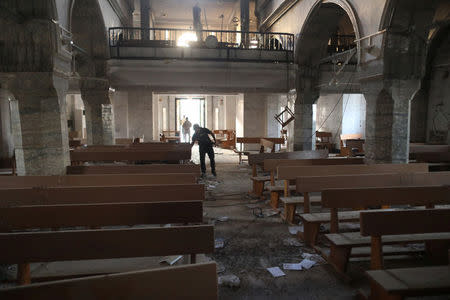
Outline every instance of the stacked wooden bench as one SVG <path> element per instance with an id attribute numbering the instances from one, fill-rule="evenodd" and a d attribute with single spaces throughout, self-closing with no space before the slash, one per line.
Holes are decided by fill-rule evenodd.
<path id="1" fill-rule="evenodd" d="M 384 212 L 365 212 L 361 213 L 360 227 L 362 236 L 370 236 L 371 242 L 371 271 L 366 272 L 370 280 L 371 290 L 370 299 L 378 300 L 391 299 L 404 299 L 404 297 L 411 297 L 450 294 L 450 268 L 449 264 L 450 230 L 450 209 L 421 209 L 415 210 Z M 393 269 L 384 269 L 382 246 L 384 239 L 407 235 L 411 239 L 425 240 L 427 244 L 427 258 L 434 264 L 439 266 L 433 266 Z M 367 299 L 362 291 L 359 295 Z"/>
<path id="2" fill-rule="evenodd" d="M 204 197 L 204 186 L 196 184 L 196 174 L 179 174 L 175 177 L 188 178 L 186 184 L 172 184 L 146 185 L 151 177 L 165 177 L 159 174 L 105 175 L 16 177 L 20 181 L 0 183 L 0 244 L 9 246 L 0 248 L 0 263 L 11 264 L 19 264 L 18 278 L 20 283 L 25 284 L 31 282 L 29 263 L 74 260 L 146 257 L 168 255 L 191 254 L 191 262 L 195 262 L 195 255 L 199 253 L 211 253 L 214 249 L 213 227 L 208 225 L 185 225 L 190 223 L 201 224 L 203 219 L 202 204 Z M 163 269 L 135 271 L 136 269 L 125 270 L 130 272 L 37 284 L 0 290 L 0 296 L 9 299 L 21 299 L 33 295 L 32 299 L 64 298 L 82 291 L 86 297 L 104 294 L 107 299 L 124 299 L 139 295 L 144 298 L 164 299 L 169 295 L 191 295 L 197 299 L 217 298 L 217 281 L 215 263 L 204 264 Z M 184 224 L 176 227 L 102 229 L 103 226 L 125 226 L 147 224 L 168 224 Z M 121 280 L 126 281 L 117 284 L 125 290 L 113 295 L 104 291 L 98 291 L 99 287 Z M 191 286 L 184 283 L 186 276 L 202 279 L 202 292 L 191 290 Z M 81 226 L 92 229 L 53 231 L 24 232 L 25 229 L 48 228 L 54 229 Z M 165 291 L 162 287 L 179 283 L 176 291 Z M 69 276 L 85 276 L 88 272 Z M 149 284 L 143 280 L 156 278 Z M 160 280 L 157 276 L 162 276 L 166 282 Z M 74 187 L 70 184 L 85 185 Z M 123 272 L 123 269 L 110 272 Z M 107 186 L 88 186 L 94 184 Z M 106 180 L 94 179 L 105 177 Z M 112 182 L 120 185 L 111 186 Z M 107 290 L 115 290 L 112 286 Z"/>
<path id="3" fill-rule="evenodd" d="M 248 156 L 249 160 L 249 164 L 252 168 L 252 175 L 251 179 L 253 183 L 253 189 L 252 193 L 261 198 L 264 191 L 264 186 L 266 182 L 275 180 L 274 177 L 266 176 L 258 176 L 257 171 L 258 167 L 264 167 L 264 161 L 268 159 L 287 159 L 291 160 L 298 159 L 320 159 L 328 157 L 328 150 L 317 150 L 315 151 L 299 151 L 289 152 L 269 153 L 251 154 Z"/>
<path id="4" fill-rule="evenodd" d="M 289 195 L 289 182 L 299 177 L 312 176 L 320 176 L 339 175 L 352 174 L 356 175 L 369 174 L 407 173 L 423 172 L 427 172 L 428 168 L 427 164 L 378 164 L 374 165 L 340 165 L 318 166 L 278 166 L 278 178 L 285 181 L 285 195 Z M 295 214 L 296 206 L 303 203 L 303 213 L 310 213 L 310 202 L 312 202 L 307 192 L 302 192 L 303 196 L 296 199 L 288 198 L 280 198 L 281 202 L 283 202 L 285 206 L 285 213 L 284 218 L 289 223 L 293 223 Z M 318 202 L 321 198 L 315 198 L 314 201 Z"/>
<path id="5" fill-rule="evenodd" d="M 409 157 L 411 161 L 420 162 L 425 162 L 429 164 L 430 171 L 450 171 L 450 145 L 440 145 L 418 144 L 410 144 L 410 152 Z"/>
<path id="6" fill-rule="evenodd" d="M 422 173 L 400 174 L 359 175 L 320 176 L 304 177 L 298 178 L 297 185 L 297 191 L 306 194 L 314 192 L 321 192 L 326 189 L 341 188 L 381 187 L 419 186 L 432 186 L 441 185 L 450 182 L 450 172 L 440 172 L 436 173 Z M 321 224 L 330 223 L 330 214 L 326 212 L 320 213 L 304 213 L 299 215 L 304 229 L 303 234 L 299 232 L 299 236 L 307 244 L 313 247 L 315 246 L 319 230 Z M 359 221 L 359 215 L 360 211 L 347 211 L 338 213 L 340 222 L 352 222 Z"/>
<path id="7" fill-rule="evenodd" d="M 298 197 L 287 199 L 288 194 L 285 190 L 285 185 L 277 186 L 275 183 L 276 179 L 280 179 L 277 175 L 277 168 L 280 166 L 308 166 L 331 165 L 363 164 L 364 160 L 361 158 L 320 158 L 316 159 L 264 159 L 264 171 L 270 172 L 270 181 L 271 185 L 267 188 L 270 192 L 271 198 L 270 196 L 271 202 L 270 203 L 273 208 L 278 208 L 279 202 L 280 194 L 284 194 L 284 203 L 290 201 L 294 201 L 299 200 Z M 295 185 L 291 185 L 290 180 L 289 181 L 289 191 L 296 189 Z M 286 179 L 286 185 L 288 179 Z"/>
<path id="8" fill-rule="evenodd" d="M 450 204 L 450 188 L 443 186 L 429 186 L 425 187 L 415 186 L 413 187 L 364 188 L 354 189 L 336 189 L 324 190 L 322 193 L 322 202 L 323 206 L 330 209 L 330 234 L 325 235 L 331 244 L 330 252 L 328 260 L 338 273 L 344 275 L 346 271 L 349 260 L 351 256 L 362 256 L 369 255 L 359 248 L 369 246 L 371 241 L 369 237 L 361 236 L 360 232 L 339 232 L 339 209 L 358 209 L 371 207 L 407 205 L 414 206 L 424 206 L 432 209 L 435 205 Z M 389 236 L 384 239 L 377 246 L 386 245 L 412 243 L 422 242 L 431 243 L 435 241 L 439 243 L 443 241 L 450 246 L 450 232 L 436 236 L 419 236 L 412 234 Z M 394 248 L 391 254 L 405 254 L 405 252 Z M 397 225 L 402 228 L 405 225 Z M 356 251 L 359 249 L 363 251 Z"/>
<path id="9" fill-rule="evenodd" d="M 159 162 L 164 161 L 177 163 L 190 160 L 191 156 L 191 149 L 189 144 L 148 143 L 140 143 L 142 144 L 99 146 L 90 146 L 85 148 L 81 148 L 70 151 L 71 161 L 72 165 L 78 165 L 84 162 L 115 162 L 119 161 L 126 162 Z"/>
<path id="10" fill-rule="evenodd" d="M 124 165 L 111 164 L 107 165 L 102 165 L 80 166 L 67 166 L 67 174 L 71 175 L 80 174 L 89 174 L 93 175 L 98 174 L 165 174 L 163 173 L 176 174 L 182 173 L 195 174 L 200 177 L 201 171 L 199 165 L 189 164 L 156 164 L 134 165 Z"/>
<path id="11" fill-rule="evenodd" d="M 267 142 L 273 143 L 272 148 L 274 153 L 275 151 L 275 146 L 278 145 L 284 145 L 285 141 L 284 138 L 257 137 L 237 137 L 236 139 L 236 143 L 240 144 L 240 146 L 239 150 L 234 148 L 234 152 L 238 154 L 239 156 L 239 164 L 243 163 L 242 155 L 246 155 L 247 156 L 253 153 L 254 154 L 261 153 L 265 152 L 264 149 L 267 145 Z M 243 150 L 243 145 L 245 145 L 246 144 L 255 144 L 259 145 L 258 150 L 256 151 Z"/>

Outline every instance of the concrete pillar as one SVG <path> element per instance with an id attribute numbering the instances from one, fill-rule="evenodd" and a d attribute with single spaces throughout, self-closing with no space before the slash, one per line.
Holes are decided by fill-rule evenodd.
<path id="1" fill-rule="evenodd" d="M 304 90 L 297 93 L 297 97 L 295 101 L 294 111 L 295 115 L 294 128 L 294 151 L 312 150 L 313 128 L 313 105 L 319 97 L 319 92 L 314 90 Z"/>
<path id="2" fill-rule="evenodd" d="M 12 77 L 6 76 L 0 76 L 0 158 L 11 158 L 14 154 L 14 146 L 12 133 L 10 107 L 9 102 L 12 97 L 11 93 L 7 88 L 7 82 Z"/>
<path id="3" fill-rule="evenodd" d="M 247 93 L 244 96 L 244 122 L 243 131 L 244 137 L 262 137 L 266 136 L 266 104 L 267 94 Z M 246 145 L 245 148 L 247 150 L 258 150 L 260 146 L 256 145 Z"/>
<path id="4" fill-rule="evenodd" d="M 149 28 L 150 26 L 150 0 L 140 0 L 140 14 L 141 28 Z M 150 36 L 150 34 L 148 30 L 142 30 L 141 40 L 142 39 L 148 40 Z"/>
<path id="5" fill-rule="evenodd" d="M 411 100 L 420 88 L 420 80 L 381 80 L 366 82 L 363 85 L 364 95 L 366 99 L 366 138 L 365 147 L 366 161 L 369 163 L 407 163 L 409 154 L 410 118 L 410 106 Z"/>
<path id="6" fill-rule="evenodd" d="M 250 27 L 249 24 L 250 19 L 249 14 L 249 0 L 240 0 L 240 5 L 241 27 L 241 31 L 245 32 L 249 32 Z M 246 46 L 248 46 L 249 42 L 249 36 L 243 33 L 242 38 L 242 43 Z"/>
<path id="7" fill-rule="evenodd" d="M 113 108 L 109 96 L 109 82 L 105 79 L 82 79 L 80 82 L 80 89 L 85 108 L 86 127 L 87 135 L 87 143 L 90 145 L 109 145 L 114 144 L 114 121 Z"/>
<path id="8" fill-rule="evenodd" d="M 128 115 L 129 133 L 129 137 L 135 138 L 139 138 L 144 137 L 144 141 L 149 141 L 153 140 L 153 97 L 152 90 L 141 88 L 143 89 L 134 89 L 128 91 Z"/>
<path id="9" fill-rule="evenodd" d="M 226 96 L 225 104 L 226 106 L 225 113 L 226 111 L 226 123 L 225 128 L 229 130 L 235 130 L 236 128 L 237 106 L 237 100 L 238 96 L 233 95 L 231 96 Z"/>
<path id="10" fill-rule="evenodd" d="M 51 73 L 23 73 L 15 73 L 15 78 L 11 84 L 10 89 L 15 99 L 10 102 L 11 112 L 11 123 L 13 135 L 18 176 L 19 175 L 65 175 L 65 167 L 70 164 L 67 125 L 65 110 L 65 98 L 68 87 L 68 81 Z"/>
<path id="11" fill-rule="evenodd" d="M 118 138 L 129 138 L 128 127 L 128 91 L 116 90 L 111 99 L 113 106 L 114 115 L 114 119 L 115 137 Z"/>

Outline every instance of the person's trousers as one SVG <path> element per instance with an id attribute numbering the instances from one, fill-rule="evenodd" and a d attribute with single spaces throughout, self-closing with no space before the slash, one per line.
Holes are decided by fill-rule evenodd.
<path id="1" fill-rule="evenodd" d="M 215 173 L 215 161 L 214 150 L 212 146 L 204 146 L 200 145 L 199 147 L 200 161 L 202 174 L 206 172 L 206 168 L 205 159 L 207 153 L 210 160 L 211 170 L 214 175 Z"/>
<path id="2" fill-rule="evenodd" d="M 190 137 L 190 132 L 184 132 L 183 135 L 184 142 L 189 143 L 190 143 L 191 135 Z"/>

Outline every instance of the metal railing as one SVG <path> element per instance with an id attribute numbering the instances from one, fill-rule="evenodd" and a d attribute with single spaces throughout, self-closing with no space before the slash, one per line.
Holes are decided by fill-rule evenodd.
<path id="1" fill-rule="evenodd" d="M 114 27 L 109 29 L 109 43 L 110 47 L 178 47 L 230 49 L 260 50 L 279 51 L 288 51 L 293 52 L 294 48 L 294 34 L 268 32 L 266 33 L 218 30 L 192 30 L 160 28 Z"/>

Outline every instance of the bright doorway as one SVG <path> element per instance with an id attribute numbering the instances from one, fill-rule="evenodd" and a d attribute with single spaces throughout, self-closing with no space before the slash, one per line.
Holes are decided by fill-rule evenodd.
<path id="1" fill-rule="evenodd" d="M 205 127 L 205 98 L 195 97 L 190 98 L 186 97 L 187 98 L 176 98 L 176 111 L 175 126 L 180 132 L 181 138 L 181 142 L 190 142 L 187 137 L 183 136 L 182 125 L 186 117 L 188 118 L 192 125 L 198 124 L 202 127 Z M 191 127 L 190 134 L 191 139 L 194 132 L 193 127 Z"/>

